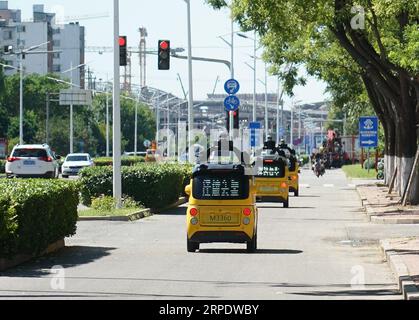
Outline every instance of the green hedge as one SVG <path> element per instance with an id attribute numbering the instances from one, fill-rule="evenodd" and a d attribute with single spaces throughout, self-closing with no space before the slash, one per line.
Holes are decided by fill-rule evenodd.
<path id="1" fill-rule="evenodd" d="M 4 174 L 5 173 L 5 169 L 6 161 L 4 160 L 0 160 L 0 174 Z"/>
<path id="2" fill-rule="evenodd" d="M 0 257 L 8 257 L 18 254 L 36 254 L 46 249 L 48 245 L 66 237 L 74 235 L 76 231 L 76 224 L 78 216 L 77 207 L 79 202 L 78 187 L 76 183 L 72 182 L 53 180 L 4 180 L 0 180 Z"/>
<path id="3" fill-rule="evenodd" d="M 136 165 L 140 163 L 144 163 L 146 158 L 142 157 L 122 157 L 121 162 L 122 166 L 131 166 Z M 103 158 L 96 158 L 94 159 L 94 163 L 95 165 L 100 167 L 107 166 L 112 166 L 113 162 L 112 158 L 101 157 Z"/>
<path id="4" fill-rule="evenodd" d="M 184 193 L 185 184 L 189 183 L 191 172 L 191 166 L 175 164 L 161 164 L 152 163 L 148 164 L 139 164 L 135 166 L 122 168 L 122 191 L 124 195 L 131 197 L 145 207 L 158 209 L 163 208 L 176 202 Z M 98 197 L 102 195 L 112 195 L 112 179 L 113 173 L 111 167 L 94 167 L 81 170 L 79 183 L 80 183 L 82 202 L 85 205 L 90 206 L 92 198 Z"/>

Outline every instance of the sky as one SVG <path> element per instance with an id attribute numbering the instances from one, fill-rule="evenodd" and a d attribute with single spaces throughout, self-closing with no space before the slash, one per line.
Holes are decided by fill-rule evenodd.
<path id="1" fill-rule="evenodd" d="M 128 36 L 128 46 L 138 47 L 139 43 L 139 35 L 138 28 L 142 26 L 148 29 L 147 48 L 151 50 L 156 50 L 160 39 L 170 40 L 172 48 L 180 47 L 187 49 L 187 40 L 186 3 L 182 0 L 120 0 L 120 34 Z M 44 4 L 46 12 L 57 12 L 60 16 L 71 17 L 78 17 L 108 15 L 106 18 L 80 19 L 80 24 L 86 27 L 86 47 L 96 46 L 105 47 L 112 45 L 113 21 L 113 0 L 42 0 L 37 1 L 19 0 L 9 0 L 9 9 L 22 9 L 22 19 L 28 19 L 32 17 L 32 5 L 37 4 Z M 229 10 L 216 11 L 207 5 L 204 0 L 191 0 L 192 28 L 192 50 L 194 56 L 230 60 L 230 47 L 217 37 L 224 36 L 230 40 L 231 26 Z M 167 91 L 179 97 L 183 97 L 181 86 L 177 78 L 178 72 L 186 88 L 188 83 L 188 68 L 186 60 L 172 59 L 170 71 L 157 71 L 157 56 L 147 56 L 147 85 Z M 215 93 L 224 94 L 223 83 L 230 78 L 230 72 L 225 65 L 203 62 L 193 62 L 194 96 L 195 100 L 205 99 L 208 93 L 212 93 L 217 77 L 221 77 Z M 235 77 L 241 84 L 241 93 L 253 93 L 253 71 L 245 63 L 254 64 L 252 59 L 253 51 L 253 41 L 235 36 Z M 324 95 L 325 84 L 313 78 L 308 78 L 308 84 L 304 87 L 295 88 L 295 99 L 302 102 L 307 103 L 324 101 L 328 95 Z M 86 61 L 99 79 L 112 79 L 112 53 L 86 53 Z M 139 84 L 139 60 L 136 54 L 133 59 L 133 83 Z M 278 82 L 276 77 L 268 77 L 268 91 L 275 94 L 278 90 Z M 258 79 L 264 80 L 264 65 L 263 61 L 258 61 L 257 70 Z M 257 88 L 257 93 L 264 93 L 265 87 L 258 81 Z M 286 98 L 286 105 L 290 104 L 292 100 Z M 239 27 L 236 23 L 234 31 L 239 31 Z M 258 55 L 262 55 L 263 49 L 259 49 Z M 253 33 L 247 34 L 252 37 Z"/>

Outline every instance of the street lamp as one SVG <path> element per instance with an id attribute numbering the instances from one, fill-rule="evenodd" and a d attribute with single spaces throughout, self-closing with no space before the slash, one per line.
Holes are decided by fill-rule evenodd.
<path id="1" fill-rule="evenodd" d="M 257 77 L 256 72 L 257 74 L 257 56 L 256 58 L 258 48 L 257 47 L 257 34 L 255 30 L 254 35 L 254 37 L 252 38 L 242 33 L 237 33 L 240 37 L 255 41 L 254 42 L 254 46 L 253 63 L 253 67 L 246 63 L 254 72 L 254 76 L 253 83 L 254 85 L 253 90 L 254 88 L 253 95 L 253 122 L 257 122 L 257 114 L 256 97 L 256 93 Z"/>
<path id="2" fill-rule="evenodd" d="M 21 49 L 16 52 L 12 52 L 11 55 L 15 54 L 17 56 L 19 67 L 14 69 L 19 70 L 20 78 L 19 82 L 20 87 L 19 92 L 20 99 L 19 116 L 19 143 L 22 144 L 24 143 L 23 138 L 23 120 L 24 116 L 23 111 L 23 59 L 25 55 L 32 54 L 41 54 L 58 53 L 62 51 L 32 51 L 50 43 L 50 41 L 46 42 L 38 45 L 32 46 L 26 49 Z"/>
<path id="3" fill-rule="evenodd" d="M 269 123 L 268 104 L 268 77 L 267 64 L 265 61 L 265 80 L 263 81 L 259 79 L 257 80 L 265 86 L 265 137 L 267 140 L 267 138 L 269 134 Z"/>
<path id="4" fill-rule="evenodd" d="M 188 105 L 188 124 L 189 126 L 188 135 L 189 157 L 188 155 L 189 162 L 192 162 L 193 156 L 192 144 L 193 144 L 192 138 L 192 133 L 194 125 L 193 104 L 193 80 L 192 57 L 192 32 L 191 27 L 192 29 L 191 22 L 191 7 L 190 0 L 184 0 L 187 5 L 187 15 L 188 37 L 188 77 L 189 82 Z"/>
<path id="5" fill-rule="evenodd" d="M 70 107 L 70 154 L 72 154 L 74 150 L 73 151 L 74 141 L 74 132 L 73 113 L 73 105 L 71 102 Z M 60 73 L 63 74 L 71 72 L 70 73 L 70 83 L 73 88 L 73 71 L 83 67 L 87 65 L 85 64 L 81 64 L 75 67 L 73 67 L 73 62 L 71 62 L 71 68 Z"/>

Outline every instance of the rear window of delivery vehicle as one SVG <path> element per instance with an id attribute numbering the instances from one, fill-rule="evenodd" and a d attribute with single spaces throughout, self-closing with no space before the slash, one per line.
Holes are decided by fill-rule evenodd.
<path id="1" fill-rule="evenodd" d="M 198 176 L 193 179 L 193 195 L 195 199 L 202 200 L 240 200 L 247 199 L 249 195 L 249 178 L 245 176 L 233 175 L 213 175 L 209 174 L 209 175 Z"/>
<path id="2" fill-rule="evenodd" d="M 66 161 L 69 162 L 75 162 L 84 161 L 88 161 L 88 160 L 87 156 L 70 156 L 68 157 L 67 157 Z"/>
<path id="3" fill-rule="evenodd" d="M 259 177 L 274 178 L 281 178 L 285 177 L 285 166 L 282 162 L 278 162 L 274 161 L 275 162 L 264 162 L 263 166 L 259 166 L 258 168 L 258 172 L 257 176 Z"/>
<path id="4" fill-rule="evenodd" d="M 46 150 L 44 149 L 16 149 L 13 154 L 13 157 L 32 158 L 36 158 L 47 157 L 48 155 Z"/>

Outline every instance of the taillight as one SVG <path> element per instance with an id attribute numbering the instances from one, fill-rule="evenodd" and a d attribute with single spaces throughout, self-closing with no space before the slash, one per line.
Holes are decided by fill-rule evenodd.
<path id="1" fill-rule="evenodd" d="M 250 216 L 252 214 L 252 210 L 250 208 L 246 208 L 243 210 L 243 214 L 246 216 Z"/>
<path id="2" fill-rule="evenodd" d="M 7 157 L 7 162 L 13 163 L 12 162 L 20 160 L 20 158 L 16 157 L 9 157 L 8 159 Z"/>
<path id="3" fill-rule="evenodd" d="M 287 186 L 287 183 L 283 182 L 281 185 L 282 188 L 287 188 L 288 184 Z"/>
<path id="4" fill-rule="evenodd" d="M 193 217 L 197 216 L 198 214 L 198 210 L 196 208 L 192 208 L 190 211 L 190 215 Z"/>
<path id="5" fill-rule="evenodd" d="M 39 160 L 46 162 L 52 162 L 53 161 L 51 157 L 40 157 Z"/>

